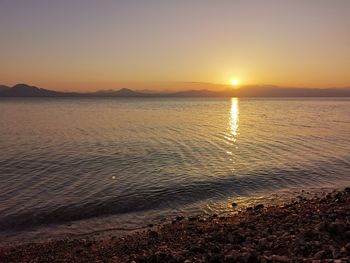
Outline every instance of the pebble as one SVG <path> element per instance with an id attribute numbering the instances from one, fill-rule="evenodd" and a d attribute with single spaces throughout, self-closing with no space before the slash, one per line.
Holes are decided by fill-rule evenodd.
<path id="1" fill-rule="evenodd" d="M 324 259 L 326 254 L 327 253 L 323 250 L 320 251 L 319 250 L 316 254 L 315 252 L 314 258 L 317 259 Z"/>
<path id="2" fill-rule="evenodd" d="M 259 204 L 255 206 L 254 205 L 254 210 L 260 210 L 264 208 L 264 205 L 263 204 Z"/>
<path id="3" fill-rule="evenodd" d="M 231 232 L 230 231 L 227 235 L 227 240 L 231 243 L 235 242 L 234 241 L 234 240 L 233 236 Z"/>

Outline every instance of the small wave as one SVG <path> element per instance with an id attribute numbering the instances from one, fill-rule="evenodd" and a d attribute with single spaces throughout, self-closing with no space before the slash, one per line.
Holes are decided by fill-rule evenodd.
<path id="1" fill-rule="evenodd" d="M 232 196 L 248 196 L 257 192 L 269 192 L 280 189 L 290 187 L 323 185 L 331 183 L 336 179 L 336 175 L 330 173 L 331 176 L 327 176 L 325 172 L 321 174 L 314 170 L 306 170 L 299 167 L 292 167 L 287 170 L 276 169 L 270 170 L 261 170 L 255 171 L 249 174 L 231 175 L 220 179 L 216 178 L 212 180 L 193 182 L 187 185 L 175 184 L 167 187 L 159 188 L 146 189 L 125 195 L 105 198 L 98 198 L 80 203 L 65 205 L 58 207 L 47 207 L 39 210 L 35 209 L 5 216 L 0 219 L 0 231 L 12 229 L 12 230 L 25 229 L 37 226 L 43 225 L 64 223 L 73 221 L 105 216 L 152 210 L 173 207 L 173 208 L 201 200 L 220 198 Z M 330 167 L 328 163 L 316 164 L 321 168 Z M 343 161 L 339 161 L 343 165 L 349 165 L 349 162 Z"/>

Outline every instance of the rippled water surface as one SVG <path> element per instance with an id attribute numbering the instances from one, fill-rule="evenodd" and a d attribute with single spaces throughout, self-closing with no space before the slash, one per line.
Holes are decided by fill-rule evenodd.
<path id="1" fill-rule="evenodd" d="M 111 228 L 133 228 L 176 215 L 226 211 L 230 209 L 230 200 L 247 198 L 287 189 L 346 185 L 350 178 L 350 99 L 185 99 L 67 99 L 29 99 L 0 99 L 0 238 L 28 238 L 70 234 L 74 235 Z"/>

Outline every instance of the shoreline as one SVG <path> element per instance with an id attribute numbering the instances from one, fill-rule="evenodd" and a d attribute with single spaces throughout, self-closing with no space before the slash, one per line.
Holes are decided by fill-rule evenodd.
<path id="1" fill-rule="evenodd" d="M 225 216 L 214 214 L 208 217 L 195 216 L 187 218 L 179 216 L 171 222 L 158 226 L 151 226 L 148 230 L 134 232 L 125 236 L 97 239 L 93 236 L 76 239 L 64 239 L 38 243 L 30 243 L 21 245 L 0 247 L 0 262 L 138 262 L 263 262 L 333 262 L 333 258 L 345 263 L 350 261 L 350 187 L 320 196 L 316 194 L 312 197 L 308 198 L 297 196 L 298 201 L 292 201 L 286 205 L 268 206 L 261 204 L 256 205 L 234 215 Z"/>
<path id="2" fill-rule="evenodd" d="M 136 214 L 138 221 L 130 221 L 130 218 L 122 218 L 118 217 L 111 220 L 109 216 L 98 218 L 98 225 L 92 226 L 85 222 L 79 225 L 75 225 L 75 229 L 84 229 L 81 231 L 70 231 L 70 229 L 62 227 L 73 225 L 74 223 L 53 225 L 48 225 L 43 227 L 33 228 L 10 232 L 4 235 L 0 235 L 0 248 L 11 244 L 12 248 L 28 244 L 53 242 L 59 240 L 85 239 L 86 238 L 99 240 L 114 237 L 120 237 L 129 235 L 135 232 L 140 232 L 148 230 L 150 226 L 155 227 L 164 225 L 172 222 L 176 217 L 180 216 L 186 218 L 194 217 L 207 218 L 215 214 L 219 216 L 233 216 L 244 211 L 249 207 L 253 207 L 258 204 L 264 204 L 266 207 L 271 206 L 281 206 L 293 202 L 301 197 L 306 198 L 310 198 L 316 196 L 324 195 L 340 188 L 339 186 L 331 185 L 320 187 L 311 187 L 284 189 L 280 189 L 276 191 L 260 192 L 256 192 L 248 196 L 237 196 L 225 198 L 224 201 L 220 201 L 215 203 L 205 202 L 196 211 L 192 211 L 188 209 L 180 211 L 172 210 L 171 214 L 163 211 L 158 212 L 156 217 L 155 213 L 144 215 L 140 219 L 140 214 Z M 342 185 L 348 185 L 347 181 Z"/>

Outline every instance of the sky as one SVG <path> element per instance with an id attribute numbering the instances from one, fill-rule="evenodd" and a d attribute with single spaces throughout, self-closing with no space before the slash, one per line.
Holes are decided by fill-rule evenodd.
<path id="1" fill-rule="evenodd" d="M 0 0 L 0 84 L 11 85 L 23 83 L 59 90 L 88 91 L 126 87 L 138 89 L 181 89 L 183 83 L 208 83 L 220 84 L 207 86 L 215 89 L 222 84 L 230 84 L 233 79 L 239 80 L 239 86 L 269 84 L 293 87 L 339 87 L 350 86 L 350 1 L 346 0 L 214 0 L 61 0 L 57 1 L 37 0 Z M 204 88 L 205 84 L 193 86 Z"/>

